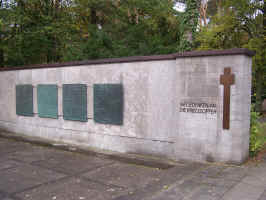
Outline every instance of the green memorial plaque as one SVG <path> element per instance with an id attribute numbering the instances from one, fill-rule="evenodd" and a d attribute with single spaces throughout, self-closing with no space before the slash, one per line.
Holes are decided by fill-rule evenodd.
<path id="1" fill-rule="evenodd" d="M 106 124 L 121 125 L 123 124 L 123 86 L 120 84 L 95 84 L 94 87 L 94 121 L 98 123 Z"/>
<path id="2" fill-rule="evenodd" d="M 17 115 L 26 116 L 34 116 L 33 109 L 33 86 L 31 85 L 17 85 L 16 88 L 16 113 Z"/>
<path id="3" fill-rule="evenodd" d="M 46 118 L 51 118 L 58 119 L 58 89 L 57 85 L 38 85 L 37 88 L 38 106 L 38 113 L 39 117 Z"/>
<path id="4" fill-rule="evenodd" d="M 64 84 L 63 87 L 63 118 L 66 120 L 79 121 L 86 122 L 88 121 L 87 114 L 87 86 L 83 84 Z"/>

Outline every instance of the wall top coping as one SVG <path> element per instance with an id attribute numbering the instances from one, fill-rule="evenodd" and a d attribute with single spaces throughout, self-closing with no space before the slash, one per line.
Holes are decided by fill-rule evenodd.
<path id="1" fill-rule="evenodd" d="M 237 49 L 218 50 L 198 51 L 194 51 L 164 55 L 141 56 L 126 57 L 118 58 L 111 58 L 94 60 L 78 61 L 59 63 L 55 63 L 41 64 L 24 66 L 14 67 L 6 67 L 0 68 L 0 72 L 5 71 L 23 70 L 32 69 L 52 68 L 67 67 L 75 66 L 90 65 L 104 64 L 121 63 L 141 62 L 150 61 L 171 60 L 180 59 L 178 58 L 197 57 L 215 56 L 238 55 L 245 55 L 251 57 L 255 55 L 255 52 L 251 51 L 247 49 L 239 48 L 235 48 Z"/>

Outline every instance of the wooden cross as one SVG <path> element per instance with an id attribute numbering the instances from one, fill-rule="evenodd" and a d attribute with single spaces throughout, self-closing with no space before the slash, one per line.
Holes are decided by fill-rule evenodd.
<path id="1" fill-rule="evenodd" d="M 230 127 L 230 86 L 234 84 L 235 82 L 235 75 L 233 74 L 231 74 L 231 68 L 225 68 L 224 71 L 224 75 L 221 75 L 220 80 L 220 84 L 223 84 L 224 86 L 224 90 L 223 107 L 223 129 L 229 129 Z"/>

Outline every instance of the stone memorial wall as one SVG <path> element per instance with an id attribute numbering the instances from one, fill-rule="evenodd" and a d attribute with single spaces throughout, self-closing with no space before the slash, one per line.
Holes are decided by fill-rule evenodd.
<path id="1" fill-rule="evenodd" d="M 30 67 L 8 68 L 0 69 L 0 129 L 18 134 L 37 137 L 56 142 L 61 142 L 86 147 L 91 147 L 113 151 L 157 156 L 177 160 L 241 163 L 248 157 L 251 84 L 251 70 L 253 53 L 245 49 L 233 49 L 229 50 L 189 52 L 177 54 L 109 59 L 68 63 L 40 65 Z"/>

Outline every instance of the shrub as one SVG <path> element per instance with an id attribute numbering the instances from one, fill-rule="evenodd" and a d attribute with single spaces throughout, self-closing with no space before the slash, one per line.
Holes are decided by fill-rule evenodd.
<path id="1" fill-rule="evenodd" d="M 266 143 L 266 124 L 261 123 L 258 121 L 259 117 L 259 113 L 255 112 L 253 107 L 251 112 L 250 137 L 250 156 L 253 157 L 254 157 L 265 147 Z"/>

